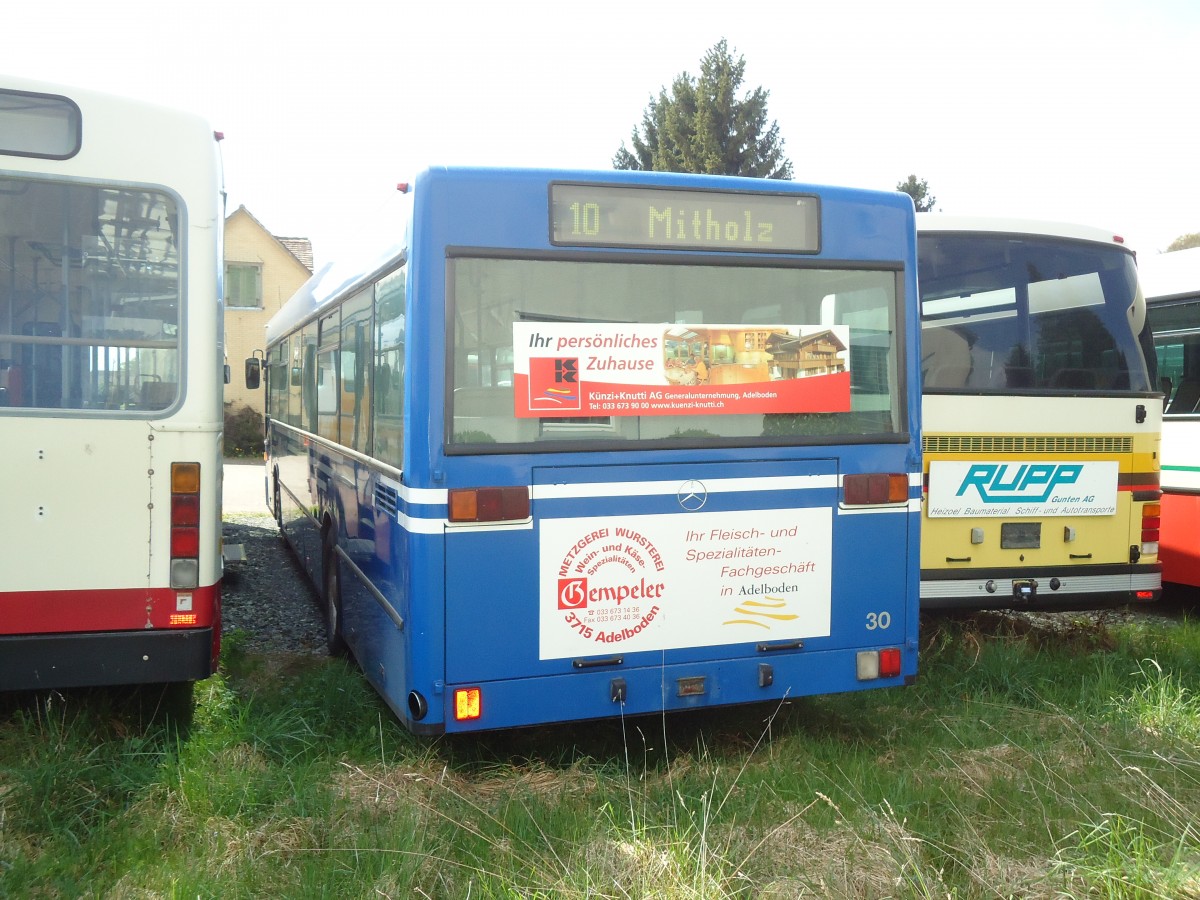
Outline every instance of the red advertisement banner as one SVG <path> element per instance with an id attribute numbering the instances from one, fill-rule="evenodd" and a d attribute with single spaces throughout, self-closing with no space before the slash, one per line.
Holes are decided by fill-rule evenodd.
<path id="1" fill-rule="evenodd" d="M 849 328 L 812 326 L 520 323 L 514 325 L 514 372 L 515 414 L 519 417 L 543 417 L 838 412 L 850 411 Z"/>

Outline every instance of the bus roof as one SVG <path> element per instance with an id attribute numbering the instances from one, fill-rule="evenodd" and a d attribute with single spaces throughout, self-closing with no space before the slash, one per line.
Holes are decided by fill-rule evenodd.
<path id="1" fill-rule="evenodd" d="M 195 112 L 77 86 L 0 74 L 0 90 L 65 98 L 79 110 L 81 136 L 78 148 L 65 158 L 22 153 L 10 154 L 0 153 L 0 170 L 24 174 L 41 173 L 144 184 L 160 184 L 175 190 L 186 190 L 197 195 L 222 178 L 217 143 L 221 138 L 205 118 Z"/>
<path id="2" fill-rule="evenodd" d="M 369 284 L 381 275 L 401 264 L 408 253 L 405 245 L 395 245 L 365 262 L 328 262 L 311 276 L 270 320 L 266 326 L 266 343 L 269 347 L 280 337 L 289 333 L 296 327 L 317 316 L 321 308 Z"/>
<path id="3" fill-rule="evenodd" d="M 1144 296 L 1150 301 L 1189 295 L 1200 294 L 1200 247 L 1158 254 L 1140 256 L 1138 261 L 1139 277 Z"/>
<path id="4" fill-rule="evenodd" d="M 1072 223 L 1000 217 L 947 215 L 939 213 L 917 213 L 916 220 L 918 232 L 970 232 L 1008 234 L 1028 234 L 1123 245 L 1124 239 L 1108 230 Z"/>
<path id="5" fill-rule="evenodd" d="M 31 93 L 54 94 L 62 95 L 75 99 L 81 98 L 88 101 L 118 102 L 129 107 L 137 106 L 151 110 L 179 112 L 178 108 L 139 99 L 133 96 L 98 90 L 87 86 L 33 78 L 8 73 L 0 72 L 0 85 L 8 90 L 23 91 Z"/>
<path id="6" fill-rule="evenodd" d="M 557 180 L 596 183 L 665 185 L 675 187 L 714 190 L 749 190 L 784 193 L 828 191 L 849 199 L 869 198 L 911 215 L 911 201 L 901 193 L 835 186 L 820 186 L 795 182 L 743 177 L 618 170 L 587 170 L 532 168 L 430 167 L 417 174 L 411 191 L 405 193 L 409 203 L 415 203 L 417 194 L 439 180 L 503 180 L 511 183 L 520 180 Z M 405 234 L 381 252 L 366 251 L 353 259 L 324 265 L 295 293 L 266 325 L 266 345 L 270 346 L 296 328 L 317 317 L 321 309 L 353 293 L 404 262 L 409 251 L 409 235 Z M 409 206 L 405 218 L 413 211 Z"/>

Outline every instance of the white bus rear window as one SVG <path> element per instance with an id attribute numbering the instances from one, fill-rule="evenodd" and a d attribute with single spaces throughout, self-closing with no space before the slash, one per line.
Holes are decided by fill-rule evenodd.
<path id="1" fill-rule="evenodd" d="M 180 396 L 182 301 L 179 212 L 174 197 L 158 190 L 34 179 L 0 178 L 0 233 L 5 237 L 0 280 L 0 414 L 21 409 L 93 411 L 108 416 L 146 415 L 172 407 Z"/>

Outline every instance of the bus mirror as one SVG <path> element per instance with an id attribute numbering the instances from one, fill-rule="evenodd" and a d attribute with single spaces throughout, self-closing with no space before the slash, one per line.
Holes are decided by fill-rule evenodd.
<path id="1" fill-rule="evenodd" d="M 1128 310 L 1128 315 L 1132 329 L 1135 335 L 1139 335 L 1145 326 L 1147 315 L 1147 306 L 1141 286 L 1139 282 L 1134 302 Z"/>
<path id="2" fill-rule="evenodd" d="M 245 380 L 247 389 L 255 389 L 259 388 L 261 380 L 261 359 L 254 357 L 245 360 Z"/>
<path id="3" fill-rule="evenodd" d="M 229 364 L 225 363 L 223 367 L 223 376 L 225 385 L 231 383 L 231 368 Z"/>

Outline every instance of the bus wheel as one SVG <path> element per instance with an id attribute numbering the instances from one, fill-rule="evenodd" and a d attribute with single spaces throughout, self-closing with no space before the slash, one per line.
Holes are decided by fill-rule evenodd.
<path id="1" fill-rule="evenodd" d="M 341 569 L 336 548 L 336 531 L 331 527 L 326 538 L 324 556 L 324 588 L 323 595 L 327 635 L 327 649 L 330 656 L 344 656 L 347 649 L 342 632 Z"/>
<path id="2" fill-rule="evenodd" d="M 281 531 L 283 530 L 283 523 L 281 505 L 281 498 L 278 477 L 278 472 L 276 471 L 273 477 L 273 511 L 275 519 Z"/>

